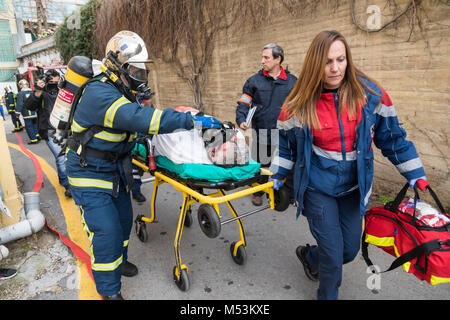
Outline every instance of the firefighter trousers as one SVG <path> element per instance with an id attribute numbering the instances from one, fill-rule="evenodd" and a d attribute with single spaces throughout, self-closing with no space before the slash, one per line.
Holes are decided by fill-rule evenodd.
<path id="1" fill-rule="evenodd" d="M 110 194 L 103 192 L 80 192 L 80 188 L 72 188 L 72 196 L 80 206 L 81 215 L 84 228 L 87 233 L 90 243 L 91 268 L 98 293 L 103 296 L 110 296 L 120 292 L 121 286 L 121 278 L 122 266 L 127 260 L 128 243 L 132 226 L 133 212 L 130 194 L 121 180 L 119 187 L 118 197 L 114 197 Z"/>

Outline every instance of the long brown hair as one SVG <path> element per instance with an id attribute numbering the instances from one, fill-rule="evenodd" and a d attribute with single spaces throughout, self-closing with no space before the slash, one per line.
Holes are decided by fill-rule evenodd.
<path id="1" fill-rule="evenodd" d="M 345 45 L 346 51 L 347 66 L 342 84 L 338 90 L 339 96 L 339 114 L 347 105 L 349 115 L 353 115 L 357 112 L 357 108 L 365 104 L 366 99 L 364 89 L 365 85 L 357 78 L 360 76 L 370 79 L 354 66 L 350 49 L 344 37 L 338 31 L 321 31 L 313 40 L 306 54 L 300 74 L 296 83 L 284 103 L 288 114 L 296 116 L 301 123 L 311 128 L 321 128 L 316 111 L 316 105 L 324 86 L 323 77 L 329 49 L 332 43 L 336 41 L 341 41 Z"/>

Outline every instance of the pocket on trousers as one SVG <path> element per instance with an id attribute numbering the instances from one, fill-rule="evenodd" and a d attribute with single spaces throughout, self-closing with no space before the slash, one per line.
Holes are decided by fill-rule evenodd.
<path id="1" fill-rule="evenodd" d="M 312 192 L 308 192 L 308 190 L 312 190 L 308 187 L 306 192 L 305 193 L 304 204 L 304 208 L 302 212 L 303 215 L 308 218 L 315 220 L 322 220 L 324 208 L 319 199 L 314 199 L 315 197 L 314 191 Z"/>

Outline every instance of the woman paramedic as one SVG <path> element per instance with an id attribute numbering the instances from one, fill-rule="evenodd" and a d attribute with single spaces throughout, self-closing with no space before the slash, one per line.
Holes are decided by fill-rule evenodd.
<path id="1" fill-rule="evenodd" d="M 133 214 L 129 191 L 132 190 L 133 182 L 130 153 L 135 143 L 136 131 L 146 135 L 172 132 L 177 129 L 192 129 L 194 120 L 200 122 L 205 127 L 216 127 L 220 123 L 212 117 L 193 117 L 188 113 L 181 113 L 171 109 L 160 110 L 141 106 L 138 102 L 140 94 L 144 95 L 147 90 L 148 71 L 144 63 L 149 62 L 145 43 L 135 32 L 121 31 L 112 37 L 107 44 L 105 60 L 100 68 L 103 72 L 96 78 L 89 80 L 75 109 L 71 128 L 74 135 L 68 139 L 68 150 L 66 154 L 66 167 L 73 198 L 76 204 L 80 206 L 82 220 L 90 242 L 91 267 L 97 291 L 105 299 L 122 300 L 121 289 L 121 276 L 135 276 L 138 272 L 137 267 L 126 259 Z"/>
<path id="2" fill-rule="evenodd" d="M 271 169 L 274 188 L 278 189 L 284 179 L 292 170 L 297 206 L 297 218 L 301 211 L 308 221 L 311 232 L 318 245 L 300 245 L 295 252 L 303 266 L 306 275 L 310 280 L 319 281 L 317 299 L 338 299 L 338 291 L 341 283 L 343 264 L 353 261 L 360 248 L 362 221 L 371 195 L 373 175 L 373 144 L 381 150 L 383 155 L 389 159 L 412 186 L 416 185 L 423 190 L 427 183 L 422 163 L 412 142 L 405 139 L 406 133 L 399 125 L 394 107 L 388 95 L 379 84 L 356 68 L 353 63 L 350 49 L 344 37 L 338 31 L 322 31 L 313 40 L 307 52 L 297 83 L 286 100 L 278 120 L 277 126 L 280 132 L 279 150 L 275 155 Z"/>

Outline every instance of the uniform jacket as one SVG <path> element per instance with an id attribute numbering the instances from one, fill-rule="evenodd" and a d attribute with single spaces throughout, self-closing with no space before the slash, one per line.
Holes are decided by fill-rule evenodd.
<path id="1" fill-rule="evenodd" d="M 15 94 L 12 92 L 10 92 L 5 95 L 5 103 L 9 113 L 15 112 L 16 110 L 16 101 Z"/>
<path id="2" fill-rule="evenodd" d="M 407 180 L 423 177 L 425 173 L 422 163 L 412 142 L 406 140 L 406 132 L 400 125 L 398 121 L 396 111 L 387 94 L 375 84 L 365 79 L 360 79 L 370 88 L 380 95 L 376 95 L 365 88 L 367 100 L 362 109 L 361 119 L 356 128 L 355 151 L 357 170 L 357 182 L 361 197 L 360 204 L 360 212 L 363 217 L 371 197 L 374 165 L 373 143 Z M 280 115 L 277 126 L 280 134 L 279 149 L 275 155 L 270 170 L 274 173 L 273 178 L 278 179 L 283 179 L 293 170 L 294 191 L 298 207 L 297 217 L 303 209 L 303 196 L 310 179 L 315 179 L 310 174 L 313 139 L 312 130 L 300 123 L 296 117 L 287 117 L 283 109 Z"/>
<path id="3" fill-rule="evenodd" d="M 238 126 L 243 122 L 245 122 L 248 112 L 250 106 L 255 106 L 258 108 L 253 116 L 252 123 L 254 129 L 275 129 L 277 124 L 277 120 L 284 102 L 296 82 L 297 78 L 289 72 L 282 68 L 279 76 L 276 80 L 262 69 L 257 73 L 248 79 L 244 85 L 242 95 L 238 103 L 236 111 L 236 122 Z"/>
<path id="4" fill-rule="evenodd" d="M 28 110 L 28 109 L 24 107 L 24 103 L 33 93 L 33 91 L 29 90 L 21 90 L 17 95 L 17 100 L 16 111 L 21 113 L 24 119 L 30 119 L 38 117 L 35 111 Z"/>
<path id="5" fill-rule="evenodd" d="M 144 107 L 126 98 L 123 91 L 110 82 L 95 81 L 87 85 L 75 111 L 71 129 L 75 137 L 80 133 L 95 125 L 102 127 L 102 131 L 98 133 L 88 142 L 87 147 L 100 151 L 113 152 L 124 155 L 129 153 L 134 145 L 134 140 L 138 132 L 145 135 L 172 132 L 178 129 L 191 129 L 193 121 L 190 113 L 181 113 L 171 109 L 162 110 Z M 80 188 L 84 191 L 100 191 L 116 195 L 119 177 L 126 183 L 123 165 L 121 161 L 114 162 L 93 157 L 86 156 L 87 167 L 80 167 L 79 157 L 74 150 L 68 150 L 66 161 L 66 170 L 68 174 L 71 188 Z"/>
<path id="6" fill-rule="evenodd" d="M 55 102 L 57 97 L 58 91 L 57 86 L 51 87 L 47 85 L 47 90 L 42 92 L 42 94 L 40 97 L 36 97 L 34 93 L 27 98 L 24 103 L 25 108 L 31 111 L 36 111 L 38 119 L 38 130 L 39 134 L 43 139 L 47 139 L 48 134 L 48 130 L 54 130 L 53 126 L 50 123 L 49 119 Z"/>

